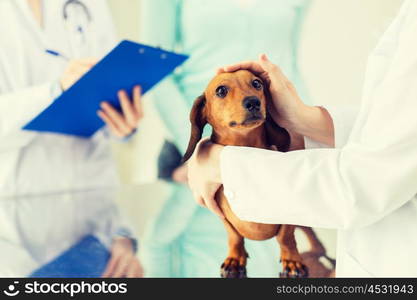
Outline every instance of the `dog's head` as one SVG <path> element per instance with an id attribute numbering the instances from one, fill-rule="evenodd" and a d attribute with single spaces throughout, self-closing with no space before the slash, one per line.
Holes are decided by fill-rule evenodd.
<path id="1" fill-rule="evenodd" d="M 208 123 L 212 126 L 214 130 L 228 130 L 233 131 L 250 129 L 259 126 L 265 121 L 266 115 L 266 97 L 262 80 L 254 75 L 250 72 L 245 70 L 241 70 L 233 73 L 222 73 L 213 78 L 206 89 L 201 101 L 205 101 L 204 113 Z"/>
<path id="2" fill-rule="evenodd" d="M 214 131 L 231 134 L 244 134 L 264 124 L 267 120 L 270 121 L 267 111 L 267 104 L 269 100 L 269 93 L 262 80 L 249 71 L 245 70 L 241 70 L 231 73 L 223 73 L 219 74 L 212 79 L 208 85 L 203 95 L 199 96 L 195 101 L 191 111 L 190 118 L 192 129 L 189 145 L 182 161 L 188 160 L 191 156 L 195 149 L 196 145 L 201 138 L 204 126 L 208 123 L 212 126 Z"/>

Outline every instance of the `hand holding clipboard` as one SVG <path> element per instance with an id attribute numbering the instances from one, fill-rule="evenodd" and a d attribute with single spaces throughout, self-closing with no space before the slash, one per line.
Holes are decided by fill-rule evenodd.
<path id="1" fill-rule="evenodd" d="M 140 84 L 143 95 L 185 61 L 188 56 L 170 52 L 125 40 L 116 47 L 76 83 L 66 91 L 41 113 L 22 129 L 73 135 L 88 138 L 104 125 L 103 121 L 96 114 L 102 101 L 107 101 L 113 106 L 120 109 L 120 105 L 117 99 L 117 92 L 122 89 L 130 91 L 134 85 Z"/>

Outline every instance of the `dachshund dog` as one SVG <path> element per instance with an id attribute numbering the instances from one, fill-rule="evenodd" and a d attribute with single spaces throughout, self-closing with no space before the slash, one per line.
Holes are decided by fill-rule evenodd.
<path id="1" fill-rule="evenodd" d="M 187 161 L 193 153 L 197 144 L 201 138 L 204 126 L 208 123 L 212 126 L 213 130 L 211 137 L 212 142 L 223 145 L 242 146 L 270 149 L 286 152 L 294 148 L 290 135 L 287 131 L 276 124 L 269 115 L 267 109 L 267 104 L 269 97 L 269 93 L 262 80 L 247 70 L 241 70 L 231 73 L 223 73 L 218 75 L 211 81 L 203 94 L 195 100 L 190 116 L 192 127 L 188 148 L 182 161 Z M 295 225 L 276 225 L 242 221 L 232 211 L 221 187 L 215 197 L 225 216 L 224 223 L 228 236 L 229 253 L 221 267 L 221 276 L 228 278 L 246 278 L 246 263 L 248 255 L 244 246 L 244 238 L 255 240 L 264 240 L 276 237 L 281 249 L 281 259 L 283 270 L 279 276 L 295 278 L 308 276 L 308 269 L 304 263 L 298 251 L 294 235 Z M 314 233 L 310 227 L 305 233 L 309 236 Z M 318 241 L 316 236 L 309 238 L 310 242 Z"/>

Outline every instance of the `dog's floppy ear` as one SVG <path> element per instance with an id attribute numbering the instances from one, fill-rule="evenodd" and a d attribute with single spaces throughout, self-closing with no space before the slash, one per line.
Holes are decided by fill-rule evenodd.
<path id="1" fill-rule="evenodd" d="M 290 135 L 287 130 L 281 127 L 275 122 L 267 110 L 266 124 L 265 125 L 268 143 L 277 147 L 277 150 L 283 152 L 287 152 L 290 148 L 291 143 L 291 139 Z M 271 97 L 269 91 L 265 88 L 265 95 L 267 103 L 268 110 L 271 104 L 272 105 L 271 101 Z"/>
<path id="2" fill-rule="evenodd" d="M 266 122 L 265 125 L 268 142 L 271 146 L 272 145 L 276 146 L 278 151 L 285 152 L 286 152 L 290 149 L 291 139 L 291 138 L 287 130 L 281 127 L 277 124 L 275 122 L 269 114 L 267 114 Z"/>
<path id="3" fill-rule="evenodd" d="M 201 139 L 204 127 L 207 123 L 205 111 L 205 107 L 206 99 L 204 94 L 196 99 L 193 105 L 190 115 L 190 121 L 192 126 L 191 130 L 191 134 L 187 150 L 182 160 L 183 163 L 187 161 L 192 155 L 195 149 L 197 144 Z"/>

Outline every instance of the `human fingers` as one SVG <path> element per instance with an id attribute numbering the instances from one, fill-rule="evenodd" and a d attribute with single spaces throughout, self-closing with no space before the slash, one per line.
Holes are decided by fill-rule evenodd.
<path id="1" fill-rule="evenodd" d="M 85 57 L 87 58 L 82 58 L 74 60 L 75 63 L 77 64 L 89 66 L 90 68 L 96 64 L 97 64 L 98 60 L 97 58 L 91 57 Z"/>
<path id="2" fill-rule="evenodd" d="M 129 135 L 133 131 L 134 127 L 132 127 L 126 122 L 124 118 L 113 106 L 106 102 L 102 102 L 101 105 L 102 110 L 110 117 L 113 122 L 117 127 L 123 134 L 125 136 Z"/>
<path id="3" fill-rule="evenodd" d="M 61 87 L 64 91 L 68 89 L 77 81 L 87 72 L 90 70 L 90 67 L 84 65 L 80 65 L 70 64 L 64 72 L 60 80 L 60 83 Z"/>
<path id="4" fill-rule="evenodd" d="M 114 269 L 113 273 L 111 275 L 112 278 L 122 278 L 126 276 L 128 272 L 130 263 L 131 261 L 130 255 L 124 254 L 118 262 Z"/>
<path id="5" fill-rule="evenodd" d="M 142 278 L 144 274 L 143 269 L 139 261 L 135 258 L 129 266 L 126 272 L 126 278 Z"/>
<path id="6" fill-rule="evenodd" d="M 199 194 L 197 193 L 193 193 L 194 198 L 198 205 L 203 206 L 201 207 L 206 207 L 203 197 Z"/>
<path id="7" fill-rule="evenodd" d="M 218 74 L 226 72 L 233 72 L 239 70 L 248 70 L 254 73 L 255 74 L 261 74 L 265 71 L 264 70 L 259 63 L 260 62 L 252 61 L 243 61 L 238 63 L 229 65 L 219 68 L 217 72 Z"/>
<path id="8" fill-rule="evenodd" d="M 142 119 L 144 114 L 143 108 L 143 104 L 141 95 L 142 91 L 141 86 L 138 85 L 133 88 L 133 103 L 136 113 L 136 115 L 138 119 L 138 121 Z"/>
<path id="9" fill-rule="evenodd" d="M 103 278 L 107 278 L 111 277 L 111 273 L 112 275 L 118 263 L 118 261 L 120 257 L 112 255 L 110 260 L 107 265 L 105 270 L 102 274 L 102 275 Z"/>
<path id="10" fill-rule="evenodd" d="M 172 179 L 176 182 L 183 184 L 187 184 L 188 180 L 188 170 L 187 165 L 183 165 L 179 167 L 178 167 L 173 171 L 172 175 Z"/>
<path id="11" fill-rule="evenodd" d="M 135 109 L 132 102 L 130 101 L 129 97 L 126 92 L 127 91 L 121 90 L 118 92 L 118 96 L 124 118 L 124 119 L 128 124 L 131 128 L 136 128 L 137 124 L 137 118 Z"/>
<path id="12" fill-rule="evenodd" d="M 108 127 L 112 134 L 113 134 L 118 137 L 122 137 L 125 135 L 119 129 L 110 117 L 104 112 L 100 110 L 96 112 L 98 113 L 97 114 L 103 121 Z"/>
<path id="13" fill-rule="evenodd" d="M 277 79 L 287 82 L 289 82 L 289 81 L 285 74 L 284 74 L 279 66 L 275 64 L 270 61 L 266 54 L 261 54 L 259 57 L 259 64 L 265 72 L 267 72 L 270 78 Z"/>
<path id="14" fill-rule="evenodd" d="M 84 65 L 74 65 L 71 69 L 70 74 L 74 75 L 77 79 L 79 78 L 91 69 L 91 67 Z"/>
<path id="15" fill-rule="evenodd" d="M 224 217 L 224 215 L 222 211 L 218 205 L 217 201 L 215 199 L 215 195 L 220 185 L 216 185 L 216 187 L 211 187 L 210 191 L 208 191 L 202 195 L 202 197 L 204 201 L 206 207 L 221 218 L 223 219 Z"/>

